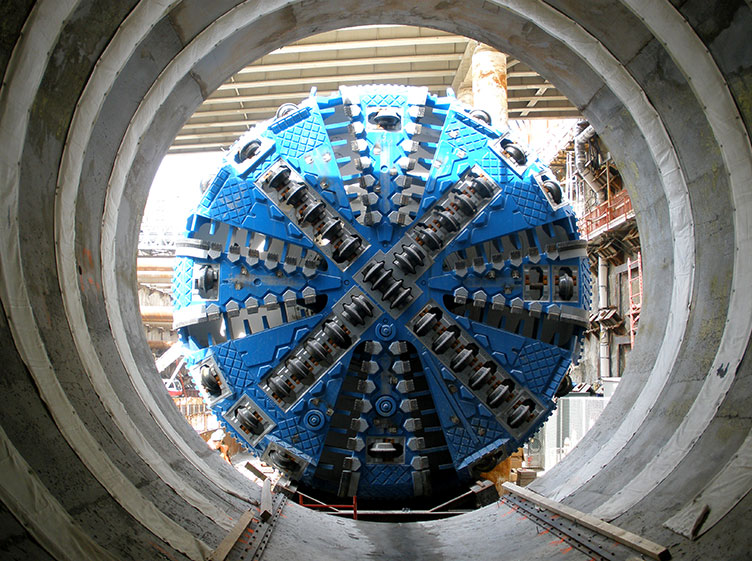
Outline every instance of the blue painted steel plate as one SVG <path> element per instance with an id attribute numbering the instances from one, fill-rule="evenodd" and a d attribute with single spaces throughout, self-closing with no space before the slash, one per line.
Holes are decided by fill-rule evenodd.
<path id="1" fill-rule="evenodd" d="M 247 134 L 233 146 L 188 223 L 186 238 L 178 245 L 174 284 L 175 318 L 183 342 L 192 351 L 189 361 L 194 382 L 226 429 L 255 454 L 307 486 L 342 495 L 395 501 L 455 489 L 515 451 L 536 431 L 555 407 L 554 399 L 578 350 L 589 313 L 590 281 L 585 241 L 579 240 L 575 217 L 551 171 L 510 137 L 454 98 L 430 96 L 424 88 L 393 86 L 341 87 L 332 97 L 312 96 Z"/>

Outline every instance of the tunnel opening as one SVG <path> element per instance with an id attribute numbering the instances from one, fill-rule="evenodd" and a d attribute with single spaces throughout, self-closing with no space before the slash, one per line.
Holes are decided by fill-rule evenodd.
<path id="1" fill-rule="evenodd" d="M 327 66 L 332 64 L 331 60 L 312 61 L 318 53 L 312 51 L 308 53 L 309 60 L 296 66 L 296 63 L 284 62 L 287 51 L 309 47 L 326 46 L 325 38 L 335 36 L 347 46 L 353 44 L 361 48 L 352 45 L 354 59 L 346 58 L 338 62 L 349 68 L 358 68 L 359 60 L 368 55 L 393 51 L 395 47 L 390 47 L 390 36 L 370 41 L 374 44 L 380 44 L 375 53 L 363 50 L 363 45 L 369 42 L 363 41 L 363 37 L 347 36 L 356 32 L 356 29 L 337 31 L 309 38 L 290 47 L 284 47 L 276 52 L 276 59 L 272 54 L 264 57 L 254 65 L 247 66 L 217 90 L 219 97 L 209 97 L 213 104 L 205 103 L 194 115 L 172 145 L 171 154 L 205 149 L 210 150 L 217 146 L 222 134 L 228 138 L 228 143 L 236 144 L 233 128 L 241 125 L 249 127 L 256 126 L 258 119 L 265 116 L 264 110 L 272 119 L 285 111 L 295 111 L 298 107 L 288 102 L 276 109 L 268 106 L 270 102 L 265 100 L 273 95 L 266 93 L 258 96 L 263 107 L 255 109 L 253 95 L 255 83 L 247 81 L 249 77 L 266 76 L 260 83 L 276 83 L 278 76 L 292 76 L 296 69 L 304 75 L 297 79 L 303 84 L 317 86 L 320 79 L 327 85 L 331 77 L 325 73 L 308 77 L 306 70 L 312 67 Z M 599 178 L 589 178 L 591 183 L 585 183 L 581 173 L 572 165 L 567 168 L 567 160 L 575 157 L 574 136 L 585 128 L 581 125 L 574 129 L 575 120 L 570 118 L 563 123 L 565 127 L 557 128 L 547 121 L 536 121 L 544 127 L 531 126 L 533 122 L 512 121 L 512 129 L 516 131 L 517 138 L 523 138 L 534 145 L 545 146 L 546 151 L 556 155 L 552 156 L 564 161 L 556 169 L 558 177 L 564 187 L 564 200 L 574 199 L 574 204 L 580 207 L 581 219 L 586 225 L 588 234 L 596 234 L 591 236 L 591 246 L 593 241 L 607 247 L 613 246 L 613 241 L 604 243 L 601 237 L 604 233 L 611 234 L 610 239 L 619 238 L 618 234 L 612 231 L 612 223 L 615 218 L 631 219 L 631 228 L 635 231 L 633 215 L 624 217 L 624 213 L 616 216 L 611 216 L 612 209 L 611 200 L 612 195 L 621 191 L 622 187 L 618 181 L 619 175 L 609 155 L 603 155 L 599 152 L 605 149 L 593 139 L 590 143 L 587 159 L 588 170 L 594 169 Z M 500 491 L 502 482 L 510 480 L 528 482 L 530 475 L 535 475 L 539 471 L 549 469 L 580 439 L 597 418 L 597 414 L 602 408 L 605 400 L 601 398 L 587 399 L 592 395 L 601 390 L 597 362 L 594 372 L 586 370 L 576 377 L 573 384 L 570 374 L 566 374 L 566 384 L 562 381 L 556 390 L 556 399 L 562 398 L 574 388 L 581 399 L 577 400 L 576 407 L 581 407 L 587 401 L 585 417 L 577 422 L 577 429 L 563 424 L 555 416 L 549 423 L 559 429 L 554 429 L 554 436 L 549 436 L 549 441 L 555 441 L 555 446 L 550 443 L 544 452 L 540 443 L 545 441 L 545 429 L 541 429 L 530 449 L 520 449 L 512 458 L 497 466 L 502 456 L 493 461 L 491 457 L 484 460 L 483 465 L 489 464 L 484 469 L 475 469 L 474 476 L 479 478 L 481 473 L 490 472 L 485 477 L 493 481 Z M 233 434 L 224 435 L 220 426 L 211 418 L 208 423 L 206 417 L 210 413 L 202 407 L 201 396 L 202 383 L 192 380 L 185 367 L 185 361 L 178 362 L 181 358 L 174 352 L 168 355 L 165 351 L 165 357 L 174 357 L 171 369 L 165 369 L 166 362 L 157 358 L 157 364 L 164 371 L 165 383 L 175 401 L 195 428 L 203 433 L 205 439 L 210 437 L 214 439 L 221 437 L 229 448 L 231 456 L 242 450 L 242 439 Z M 553 90 L 552 95 L 536 98 L 525 97 L 540 86 L 541 78 L 533 76 L 529 68 L 515 59 L 511 59 L 504 72 L 512 72 L 506 76 L 510 95 L 507 101 L 512 107 L 511 114 L 518 117 L 523 116 L 533 110 L 538 110 L 535 114 L 540 119 L 547 117 L 568 117 L 573 109 L 557 91 Z M 469 53 L 474 57 L 471 41 L 465 38 L 457 38 L 450 35 L 435 37 L 435 31 L 416 29 L 416 41 L 428 39 L 445 42 L 450 45 L 462 40 L 466 43 L 458 43 L 448 55 L 419 53 L 412 56 L 406 56 L 401 52 L 394 52 L 389 56 L 365 58 L 371 65 L 366 70 L 374 68 L 377 63 L 394 70 L 394 60 L 404 65 L 409 58 L 408 66 L 418 77 L 418 84 L 427 72 L 421 70 L 420 66 L 414 66 L 421 56 L 428 58 L 444 57 L 448 61 L 456 59 L 460 66 L 452 78 L 453 67 L 441 68 L 447 65 L 432 66 L 437 75 L 443 75 L 446 83 L 442 86 L 426 86 L 430 89 L 445 89 L 450 86 L 449 81 L 457 82 L 462 89 L 471 88 L 472 84 L 459 83 L 458 79 Z M 160 195 L 161 207 L 153 202 L 148 203 L 142 229 L 139 253 L 143 258 L 140 262 L 147 263 L 146 255 L 154 256 L 162 253 L 163 257 L 170 259 L 174 253 L 167 244 L 163 225 L 163 231 L 158 231 L 153 225 L 145 226 L 148 222 L 154 222 L 154 216 L 159 220 L 164 220 L 164 206 L 171 195 L 165 193 Z M 455 497 L 459 490 L 455 490 L 452 485 L 433 485 L 434 490 L 425 498 L 414 500 L 408 503 L 402 499 L 396 505 L 401 508 L 410 508 L 426 511 Z M 254 157 L 263 145 L 256 139 L 249 143 L 240 139 L 240 145 L 246 146 L 235 155 L 235 164 Z M 467 251 L 463 250 L 449 256 L 442 266 L 447 271 L 450 257 L 455 271 L 462 275 L 468 274 L 458 270 L 459 262 L 472 261 L 465 253 L 476 250 L 470 247 Z M 364 71 L 362 75 L 353 74 L 342 78 L 347 84 L 380 80 L 378 72 L 370 73 Z M 458 304 L 452 297 L 444 296 L 444 306 L 459 317 L 464 316 L 465 304 Z M 561 268 L 557 266 L 552 277 L 557 287 L 560 274 L 565 278 L 578 278 L 579 274 L 570 267 Z M 388 27 L 374 28 L 373 33 L 386 33 L 397 36 L 409 33 L 405 27 Z M 541 137 L 552 137 L 551 129 L 560 135 L 562 130 L 567 132 L 563 142 L 542 144 Z M 366 495 L 359 496 L 362 508 L 374 507 L 385 500 L 373 497 L 369 500 Z M 201 168 L 192 172 L 192 178 L 205 176 L 207 171 L 218 168 L 216 163 L 213 159 L 206 169 Z M 160 331 L 157 340 L 149 344 L 160 351 L 168 344 L 164 343 L 164 333 Z M 257 244 L 252 241 L 251 243 L 257 251 L 261 251 L 261 262 L 265 260 L 267 242 L 262 241 Z M 572 339 L 569 334 L 566 338 L 560 337 L 555 344 L 560 348 L 565 349 L 571 345 Z M 463 502 L 468 506 L 473 507 L 483 504 L 472 496 L 467 496 Z M 141 284 L 142 288 L 151 289 L 156 288 L 154 284 L 148 284 L 153 280 L 149 275 L 145 275 Z M 174 185 L 180 185 L 180 192 L 184 193 L 189 179 L 177 180 L 173 178 Z M 317 495 L 317 498 L 325 498 L 328 503 L 333 504 L 337 502 L 336 494 Z M 623 328 L 626 316 L 619 321 L 618 316 L 609 327 Z M 518 150 L 517 159 L 527 159 L 522 150 L 513 145 L 506 150 Z M 211 177 L 202 183 L 202 193 L 210 188 Z M 557 294 L 553 300 L 571 299 L 572 295 Z M 481 316 L 485 315 L 482 308 L 474 308 L 468 304 L 467 310 L 471 312 L 480 310 Z M 602 323 L 593 322 L 587 333 L 593 333 L 593 324 L 598 328 L 603 327 Z M 308 494 L 316 494 L 316 488 L 301 487 Z M 237 99 L 243 99 L 241 108 L 231 108 Z M 517 247 L 522 247 L 522 238 L 514 238 L 513 244 Z M 525 322 L 519 322 L 516 332 L 519 336 L 522 332 Z M 534 332 L 543 322 L 529 323 Z M 618 260 L 623 250 L 614 252 L 612 247 L 612 256 Z M 182 384 L 176 384 L 184 389 L 181 393 L 173 380 L 181 378 Z M 524 241 L 524 248 L 530 243 L 536 246 L 537 242 L 530 236 L 530 242 Z M 476 313 L 470 316 L 471 321 L 482 321 L 482 317 L 476 317 Z M 590 336 L 585 341 L 585 355 L 589 350 Z M 550 333 L 545 337 L 551 337 L 557 333 L 549 328 L 543 330 Z M 262 278 L 255 278 L 254 282 L 260 285 L 265 283 Z M 284 246 L 276 249 L 274 255 L 285 251 Z M 562 226 L 551 226 L 547 235 Z M 268 68 L 282 73 L 278 74 L 264 72 Z M 184 173 L 190 164 L 186 162 L 180 171 Z M 147 339 L 152 331 L 147 320 Z M 479 99 L 484 100 L 484 91 L 476 94 Z M 234 121 L 239 116 L 252 121 Z M 617 368 L 619 372 L 623 369 L 623 358 Z M 562 194 L 560 190 L 557 201 L 562 202 Z M 541 251 L 545 251 L 545 243 L 541 241 Z M 227 91 L 231 86 L 233 95 L 227 95 Z M 485 260 L 490 264 L 490 255 L 486 255 Z M 326 268 L 326 260 L 321 259 L 321 264 Z M 404 80 L 406 84 L 416 78 L 410 78 Z M 199 135 L 201 127 L 209 127 Z M 323 304 L 312 312 L 321 311 Z M 252 151 L 242 152 L 252 145 Z M 497 323 L 491 327 L 497 329 L 501 326 Z M 210 402 L 215 402 L 214 396 L 209 396 Z M 591 254 L 591 260 L 595 260 L 594 250 Z M 398 37 L 403 43 L 407 37 Z M 525 328 L 525 337 L 531 335 Z M 246 111 L 251 111 L 252 118 L 247 115 Z M 567 419 L 571 416 L 567 406 Z M 459 503 L 455 503 L 455 507 L 466 505 Z M 290 94 L 282 93 L 282 99 Z M 251 87 L 251 90 L 243 90 L 244 87 Z M 471 68 L 467 73 L 469 77 L 472 72 Z M 279 262 L 285 261 L 284 254 Z M 286 78 L 291 82 L 296 78 Z M 147 212 L 151 204 L 152 212 Z M 604 224 L 604 214 L 608 215 Z M 206 293 L 201 293 L 201 297 L 206 297 Z M 402 459 L 399 463 L 404 463 L 404 455 Z M 539 339 L 538 334 L 531 334 Z M 609 169 L 613 178 L 609 177 Z M 593 272 L 597 275 L 597 267 Z M 435 71 L 438 67 L 442 72 Z M 524 150 L 528 151 L 527 143 Z M 485 119 L 491 119 L 486 114 Z M 541 294 L 536 299 L 541 300 Z M 544 79 L 544 83 L 551 84 Z M 447 458 L 446 464 L 451 461 Z M 260 465 L 256 468 L 265 468 Z M 267 329 L 269 325 L 263 324 Z M 595 405 L 589 404 L 591 400 Z M 222 106 L 215 103 L 221 102 Z M 593 171 L 588 172 L 593 175 Z"/>

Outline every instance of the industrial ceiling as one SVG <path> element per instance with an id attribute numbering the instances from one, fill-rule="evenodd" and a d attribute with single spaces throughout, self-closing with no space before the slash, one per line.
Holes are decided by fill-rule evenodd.
<path id="1" fill-rule="evenodd" d="M 169 152 L 180 153 L 225 149 L 254 124 L 272 117 L 281 103 L 295 103 L 308 96 L 313 87 L 320 94 L 332 93 L 341 85 L 355 85 L 377 83 L 394 83 L 427 87 L 432 94 L 443 95 L 449 87 L 457 91 L 468 70 L 476 42 L 465 37 L 428 28 L 396 25 L 380 25 L 348 28 L 315 35 L 276 50 L 240 70 L 206 99 L 177 135 Z M 519 60 L 509 57 L 507 61 L 509 119 L 545 119 L 578 117 L 579 111 L 552 84 Z"/>

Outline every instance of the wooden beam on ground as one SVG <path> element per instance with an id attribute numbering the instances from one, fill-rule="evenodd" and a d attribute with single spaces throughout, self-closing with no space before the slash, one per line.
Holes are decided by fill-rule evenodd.
<path id="1" fill-rule="evenodd" d="M 471 490 L 469 490 L 449 500 L 426 511 L 428 513 L 432 513 L 441 511 L 441 509 L 445 507 L 469 496 L 474 492 Z"/>
<path id="2" fill-rule="evenodd" d="M 253 511 L 249 510 L 242 515 L 235 526 L 230 530 L 223 540 L 210 556 L 207 561 L 224 561 L 231 550 L 250 523 L 253 517 Z"/>
<path id="3" fill-rule="evenodd" d="M 267 476 L 260 470 L 254 465 L 250 462 L 246 462 L 243 467 L 255 475 L 258 478 L 263 481 L 267 480 Z"/>
<path id="4" fill-rule="evenodd" d="M 670 559 L 671 556 L 667 548 L 602 520 L 596 517 L 582 512 L 563 504 L 550 499 L 532 491 L 509 482 L 505 482 L 502 487 L 508 491 L 520 497 L 536 504 L 552 512 L 570 520 L 582 526 L 614 540 L 632 549 L 659 561 Z"/>
<path id="5" fill-rule="evenodd" d="M 260 517 L 261 521 L 265 522 L 271 518 L 273 506 L 271 487 L 271 480 L 267 477 L 263 482 L 260 507 Z"/>

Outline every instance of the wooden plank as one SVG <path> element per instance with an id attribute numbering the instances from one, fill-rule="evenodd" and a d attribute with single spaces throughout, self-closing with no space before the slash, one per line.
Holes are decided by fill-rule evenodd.
<path id="1" fill-rule="evenodd" d="M 269 478 L 265 478 L 263 483 L 260 508 L 260 519 L 265 523 L 270 517 L 271 519 L 273 506 L 272 502 L 271 481 Z"/>
<path id="2" fill-rule="evenodd" d="M 254 465 L 250 462 L 246 462 L 243 467 L 255 475 L 255 476 L 263 481 L 265 481 L 267 478 L 266 474 L 265 474 Z"/>
<path id="3" fill-rule="evenodd" d="M 473 493 L 473 490 L 468 490 L 460 495 L 453 498 L 445 502 L 426 511 L 428 513 L 432 513 L 437 512 L 441 509 L 449 505 L 462 499 L 467 497 Z"/>
<path id="4" fill-rule="evenodd" d="M 561 503 L 552 500 L 532 491 L 509 482 L 504 482 L 503 488 L 516 495 L 537 504 L 554 513 L 564 517 L 600 534 L 612 539 L 654 559 L 661 561 L 672 558 L 667 548 L 616 526 L 591 515 L 582 512 Z"/>
<path id="5" fill-rule="evenodd" d="M 243 514 L 234 527 L 228 533 L 220 544 L 209 557 L 207 561 L 224 561 L 231 550 L 250 523 L 253 517 L 253 512 L 250 510 Z"/>

